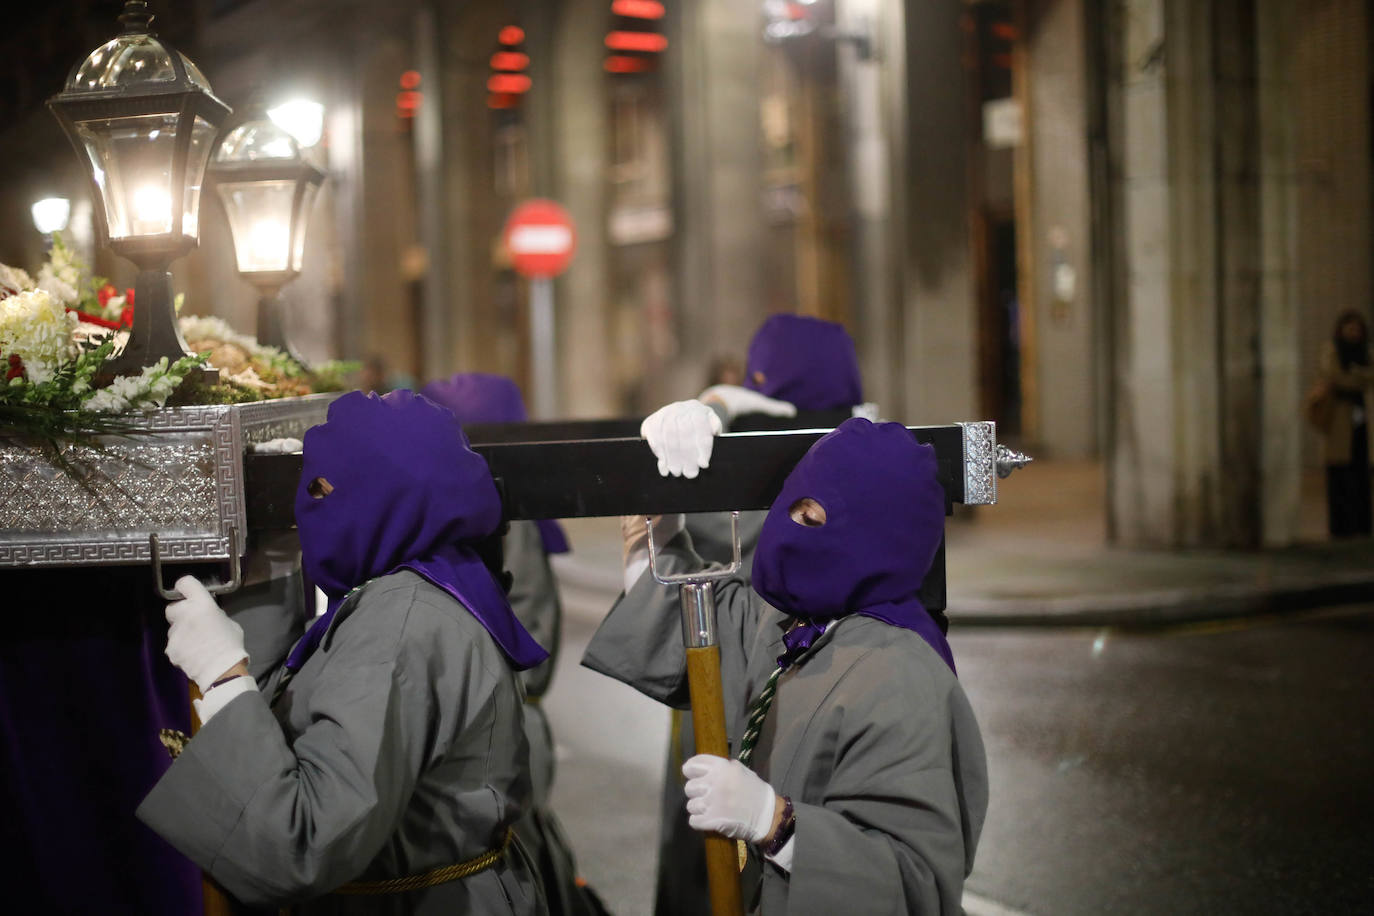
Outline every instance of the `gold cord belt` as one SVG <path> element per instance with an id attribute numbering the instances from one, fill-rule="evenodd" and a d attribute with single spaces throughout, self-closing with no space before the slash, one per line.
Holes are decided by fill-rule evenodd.
<path id="1" fill-rule="evenodd" d="M 437 868 L 420 874 L 386 880 L 350 882 L 336 889 L 333 893 L 343 895 L 374 895 L 397 894 L 430 887 L 467 878 L 490 868 L 500 860 L 510 845 L 513 833 L 509 826 L 500 845 L 469 860 Z"/>

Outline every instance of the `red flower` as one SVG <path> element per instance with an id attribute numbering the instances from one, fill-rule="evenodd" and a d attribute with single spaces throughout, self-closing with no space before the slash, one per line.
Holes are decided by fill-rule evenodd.
<path id="1" fill-rule="evenodd" d="M 126 288 L 125 306 L 132 307 L 135 303 L 135 290 L 132 288 Z"/>
<path id="2" fill-rule="evenodd" d="M 99 303 L 102 307 L 106 305 L 109 299 L 118 295 L 118 289 L 108 282 L 98 290 L 96 295 Z"/>
<path id="3" fill-rule="evenodd" d="M 25 371 L 22 359 L 18 354 L 11 354 L 8 359 L 8 368 L 6 378 L 7 382 L 15 378 L 23 377 Z"/>
<path id="4" fill-rule="evenodd" d="M 108 320 L 93 314 L 69 307 L 67 310 L 75 313 L 80 321 L 95 324 L 102 327 L 116 330 L 120 328 L 120 322 Z"/>
<path id="5" fill-rule="evenodd" d="M 132 303 L 133 297 L 133 291 L 129 289 L 127 303 L 121 313 L 119 324 L 122 328 L 132 328 L 134 313 L 134 307 Z"/>

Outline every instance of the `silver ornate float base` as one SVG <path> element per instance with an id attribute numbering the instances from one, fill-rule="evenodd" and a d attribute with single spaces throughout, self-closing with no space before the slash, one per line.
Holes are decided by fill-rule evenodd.
<path id="1" fill-rule="evenodd" d="M 149 534 L 158 534 L 164 562 L 228 560 L 231 532 L 246 532 L 243 456 L 249 445 L 285 437 L 301 438 L 307 428 L 322 422 L 335 393 L 246 404 L 171 408 L 142 415 L 135 435 L 99 437 L 100 447 L 66 443 L 60 453 L 77 477 L 58 466 L 49 447 L 0 438 L 0 568 L 138 564 L 150 562 Z"/>

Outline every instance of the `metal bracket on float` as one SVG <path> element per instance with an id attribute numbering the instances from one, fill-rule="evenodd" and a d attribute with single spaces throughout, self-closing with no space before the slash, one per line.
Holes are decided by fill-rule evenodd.
<path id="1" fill-rule="evenodd" d="M 206 590 L 215 596 L 232 593 L 242 586 L 242 572 L 237 528 L 229 527 L 227 537 L 229 554 L 230 578 L 228 582 L 205 584 Z M 154 531 L 149 537 L 152 570 L 157 593 L 166 601 L 178 601 L 185 597 L 178 591 L 165 589 L 163 582 L 161 556 L 158 535 Z"/>

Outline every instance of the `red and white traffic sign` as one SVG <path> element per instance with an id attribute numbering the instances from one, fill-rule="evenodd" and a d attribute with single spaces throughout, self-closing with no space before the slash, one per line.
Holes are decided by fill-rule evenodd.
<path id="1" fill-rule="evenodd" d="M 503 236 L 515 270 L 523 276 L 534 278 L 551 278 L 560 274 L 570 265 L 576 246 L 576 234 L 570 215 L 558 204 L 551 200 L 539 198 L 524 202 L 517 206 L 506 221 Z"/>

